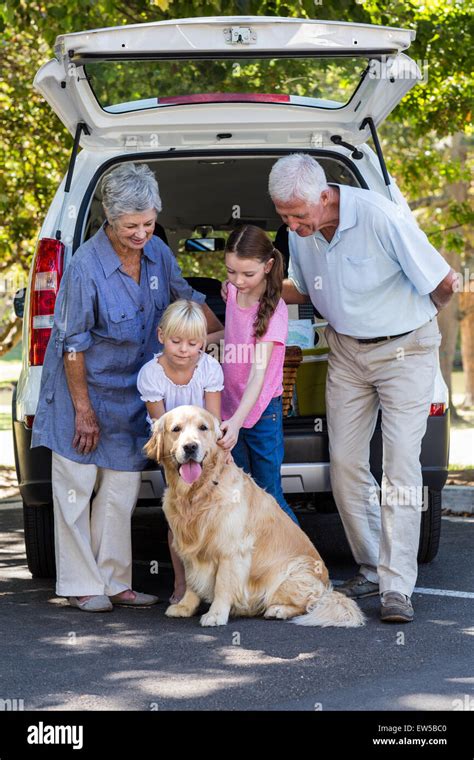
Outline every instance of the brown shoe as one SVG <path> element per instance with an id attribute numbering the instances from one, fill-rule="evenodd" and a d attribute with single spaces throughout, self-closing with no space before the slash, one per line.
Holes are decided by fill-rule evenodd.
<path id="1" fill-rule="evenodd" d="M 353 578 L 336 587 L 337 591 L 350 598 L 357 599 L 377 595 L 379 594 L 379 584 L 370 581 L 361 574 L 360 573 Z"/>
<path id="2" fill-rule="evenodd" d="M 384 592 L 381 596 L 381 608 L 380 619 L 384 622 L 396 622 L 405 623 L 412 622 L 414 618 L 414 610 L 410 598 L 405 595 L 398 592 Z"/>

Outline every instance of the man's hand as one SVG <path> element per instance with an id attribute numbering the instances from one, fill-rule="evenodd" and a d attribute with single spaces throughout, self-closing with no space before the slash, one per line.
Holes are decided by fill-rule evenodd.
<path id="1" fill-rule="evenodd" d="M 72 445 L 76 448 L 79 454 L 87 455 L 96 449 L 99 441 L 100 428 L 94 411 L 90 405 L 88 408 L 76 410 L 75 419 L 75 433 Z"/>
<path id="2" fill-rule="evenodd" d="M 207 323 L 207 333 L 213 333 L 223 329 L 223 325 L 210 308 L 205 302 L 202 307 Z"/>
<path id="3" fill-rule="evenodd" d="M 447 305 L 455 292 L 458 279 L 458 275 L 452 268 L 448 274 L 430 294 L 431 299 L 439 311 Z"/>
<path id="4" fill-rule="evenodd" d="M 286 304 L 302 304 L 309 303 L 311 299 L 308 295 L 303 294 L 298 291 L 292 280 L 284 279 L 282 289 L 282 298 Z"/>

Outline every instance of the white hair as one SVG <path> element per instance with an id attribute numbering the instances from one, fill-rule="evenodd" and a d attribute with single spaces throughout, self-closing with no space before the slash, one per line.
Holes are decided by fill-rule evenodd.
<path id="1" fill-rule="evenodd" d="M 104 177 L 101 184 L 103 206 L 109 221 L 113 222 L 124 214 L 131 214 L 143 212 L 153 209 L 158 213 L 162 210 L 162 205 L 157 180 L 152 170 L 145 164 L 124 163 L 115 168 Z"/>
<path id="2" fill-rule="evenodd" d="M 269 177 L 269 192 L 272 200 L 287 203 L 293 201 L 302 201 L 313 204 L 319 202 L 321 193 L 328 188 L 325 172 L 319 163 L 310 154 L 296 153 L 281 158 L 273 165 Z"/>

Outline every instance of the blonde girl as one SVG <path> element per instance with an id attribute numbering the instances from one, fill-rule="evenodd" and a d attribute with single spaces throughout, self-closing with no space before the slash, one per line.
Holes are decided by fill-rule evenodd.
<path id="1" fill-rule="evenodd" d="M 197 303 L 187 300 L 178 300 L 169 306 L 164 313 L 158 328 L 158 338 L 164 349 L 141 368 L 137 380 L 137 385 L 141 399 L 145 402 L 148 414 L 147 418 L 150 424 L 161 417 L 164 413 L 182 405 L 197 405 L 205 408 L 220 420 L 221 416 L 221 392 L 223 388 L 223 371 L 217 360 L 205 353 L 207 333 L 207 323 L 202 309 Z M 184 568 L 172 545 L 173 537 L 169 530 L 168 539 L 175 577 L 174 590 L 170 600 L 172 604 L 179 602 L 185 591 L 185 581 Z"/>

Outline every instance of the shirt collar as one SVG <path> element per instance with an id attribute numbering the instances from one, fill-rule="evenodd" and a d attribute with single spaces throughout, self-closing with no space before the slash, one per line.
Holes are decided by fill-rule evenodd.
<path id="1" fill-rule="evenodd" d="M 356 208 L 354 199 L 347 187 L 343 185 L 336 185 L 339 189 L 340 194 L 339 209 L 339 223 L 336 231 L 341 232 L 354 226 L 355 226 L 357 219 Z"/>
<path id="2" fill-rule="evenodd" d="M 105 231 L 106 222 L 105 221 L 96 234 L 96 248 L 99 254 L 99 258 L 106 278 L 115 272 L 121 266 L 122 262 L 115 250 Z M 156 264 L 158 260 L 158 255 L 154 248 L 153 238 L 145 244 L 142 255 L 146 256 L 150 260 Z"/>
<path id="3" fill-rule="evenodd" d="M 329 248 L 339 240 L 341 232 L 356 225 L 357 219 L 356 208 L 354 200 L 346 186 L 335 183 L 328 183 L 330 186 L 339 188 L 339 222 L 332 239 L 329 243 L 319 229 L 313 236 L 322 240 Z"/>

